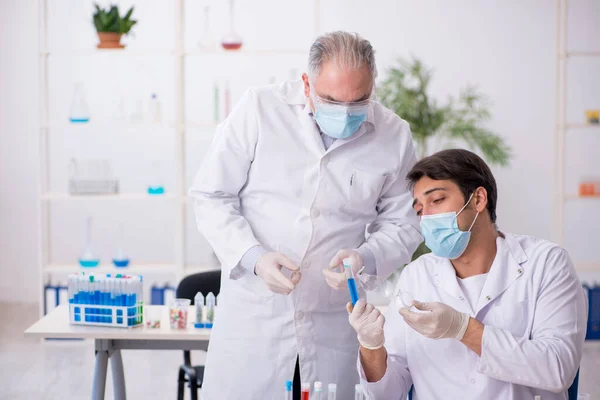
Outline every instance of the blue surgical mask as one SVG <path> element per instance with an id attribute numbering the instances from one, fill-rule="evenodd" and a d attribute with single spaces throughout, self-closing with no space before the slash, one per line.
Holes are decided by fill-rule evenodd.
<path id="1" fill-rule="evenodd" d="M 314 118 L 321 131 L 332 138 L 341 139 L 345 139 L 350 137 L 356 133 L 362 124 L 367 118 L 367 114 L 372 102 L 370 99 L 354 103 L 340 103 L 323 99 L 318 96 L 313 88 L 310 93 L 315 109 Z"/>
<path id="2" fill-rule="evenodd" d="M 317 108 L 315 114 L 315 120 L 319 126 L 322 132 L 333 138 L 340 139 L 345 139 L 350 137 L 356 132 L 367 117 L 367 112 L 359 113 L 353 113 L 351 114 L 343 110 L 337 111 L 327 111 Z"/>
<path id="3" fill-rule="evenodd" d="M 437 256 L 450 259 L 455 259 L 461 256 L 467 248 L 471 235 L 471 230 L 479 214 L 477 213 L 468 231 L 461 231 L 458 226 L 457 219 L 458 215 L 466 208 L 473 196 L 472 194 L 467 202 L 458 213 L 452 212 L 422 216 L 420 224 L 422 234 L 425 239 L 426 246 Z"/>

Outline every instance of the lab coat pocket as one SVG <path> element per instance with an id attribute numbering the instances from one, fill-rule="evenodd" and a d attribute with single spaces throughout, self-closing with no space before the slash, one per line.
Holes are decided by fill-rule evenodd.
<path id="1" fill-rule="evenodd" d="M 385 175 L 368 172 L 358 169 L 354 169 L 353 173 L 350 179 L 350 205 L 354 208 L 360 209 L 366 211 L 371 209 L 374 211 L 381 193 L 386 177 Z"/>
<path id="2" fill-rule="evenodd" d="M 524 337 L 528 336 L 527 330 L 529 319 L 529 310 L 528 299 L 524 299 L 518 300 L 508 299 L 498 303 L 494 307 L 494 325 L 499 328 L 506 330 L 519 337 Z"/>

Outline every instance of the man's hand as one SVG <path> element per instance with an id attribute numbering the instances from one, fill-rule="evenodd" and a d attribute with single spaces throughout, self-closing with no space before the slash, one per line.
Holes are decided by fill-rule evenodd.
<path id="1" fill-rule="evenodd" d="M 468 325 L 470 316 L 468 314 L 459 312 L 451 307 L 445 304 L 437 302 L 427 303 L 422 303 L 417 301 L 413 301 L 413 305 L 420 311 L 427 311 L 419 313 L 411 311 L 405 307 L 401 308 L 399 312 L 402 316 L 408 325 L 418 332 L 427 337 L 434 339 L 450 338 L 462 340 Z"/>
<path id="2" fill-rule="evenodd" d="M 349 302 L 347 305 L 347 310 L 349 314 L 349 320 L 350 324 L 357 333 L 357 337 L 361 346 L 370 350 L 375 350 L 383 347 L 384 341 L 384 329 L 385 317 L 373 305 L 369 304 L 361 298 L 354 307 Z"/>
<path id="3" fill-rule="evenodd" d="M 296 265 L 287 257 L 281 253 L 267 252 L 260 257 L 257 262 L 255 268 L 255 273 L 263 279 L 270 291 L 275 293 L 289 295 L 301 279 L 301 273 L 297 265 Z M 289 280 L 281 271 L 282 266 L 293 272 Z"/>
<path id="4" fill-rule="evenodd" d="M 347 287 L 346 278 L 343 269 L 343 261 L 345 258 L 349 258 L 351 263 L 352 268 L 355 275 L 360 271 L 364 264 L 363 258 L 361 254 L 354 250 L 341 250 L 335 255 L 331 261 L 328 269 L 324 269 L 323 273 L 329 286 L 334 289 L 337 290 L 343 289 Z M 341 268 L 341 272 L 335 272 L 340 266 Z"/>

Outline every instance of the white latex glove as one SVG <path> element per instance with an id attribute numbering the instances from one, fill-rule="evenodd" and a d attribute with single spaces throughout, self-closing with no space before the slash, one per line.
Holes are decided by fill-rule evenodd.
<path id="1" fill-rule="evenodd" d="M 361 254 L 354 250 L 341 250 L 332 258 L 328 269 L 324 269 L 323 273 L 329 286 L 336 290 L 347 289 L 347 281 L 344 273 L 343 260 L 349 257 L 355 277 L 356 276 L 364 264 L 363 258 Z M 338 268 L 341 268 L 341 272 L 337 272 Z"/>
<path id="2" fill-rule="evenodd" d="M 367 349 L 374 350 L 382 347 L 385 341 L 384 334 L 384 329 L 385 317 L 373 305 L 369 304 L 361 298 L 353 307 L 351 303 L 347 303 L 347 310 L 349 314 L 349 320 L 350 324 L 357 333 L 358 340 L 361 346 Z"/>
<path id="3" fill-rule="evenodd" d="M 409 326 L 426 337 L 434 339 L 450 338 L 460 340 L 462 339 L 466 331 L 470 317 L 469 314 L 462 313 L 445 304 L 437 302 L 427 303 L 422 303 L 417 301 L 413 301 L 413 305 L 419 310 L 428 312 L 414 312 L 405 307 L 401 308 L 399 312 Z"/>
<path id="4" fill-rule="evenodd" d="M 297 265 L 286 256 L 284 254 L 272 252 L 267 252 L 260 257 L 257 262 L 255 268 L 255 273 L 263 279 L 270 291 L 275 293 L 289 295 L 301 279 L 301 273 Z M 291 279 L 287 278 L 281 271 L 282 267 L 284 267 L 292 272 Z"/>

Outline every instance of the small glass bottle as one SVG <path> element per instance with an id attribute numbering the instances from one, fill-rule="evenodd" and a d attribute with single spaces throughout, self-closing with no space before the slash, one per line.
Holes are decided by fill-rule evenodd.
<path id="1" fill-rule="evenodd" d="M 239 50 L 242 46 L 243 42 L 241 37 L 235 32 L 234 25 L 234 0 L 230 0 L 230 30 L 228 34 L 224 36 L 221 42 L 222 47 L 226 50 Z"/>
<path id="2" fill-rule="evenodd" d="M 85 123 L 89 122 L 90 116 L 89 108 L 85 99 L 84 87 L 82 82 L 76 82 L 74 89 L 74 93 L 71 105 L 69 118 L 71 123 Z"/>
<path id="3" fill-rule="evenodd" d="M 152 93 L 151 98 L 148 105 L 148 117 L 150 123 L 158 124 L 162 122 L 162 115 L 161 104 L 157 97 L 156 93 Z"/>
<path id="4" fill-rule="evenodd" d="M 362 385 L 360 384 L 356 384 L 355 387 L 355 400 L 363 400 L 363 392 Z"/>
<path id="5" fill-rule="evenodd" d="M 284 399 L 287 400 L 291 400 L 293 399 L 293 395 L 292 390 L 293 383 L 291 380 L 287 380 L 285 384 L 285 395 Z"/>
<path id="6" fill-rule="evenodd" d="M 315 381 L 314 383 L 313 400 L 322 400 L 322 382 L 318 381 Z"/>

